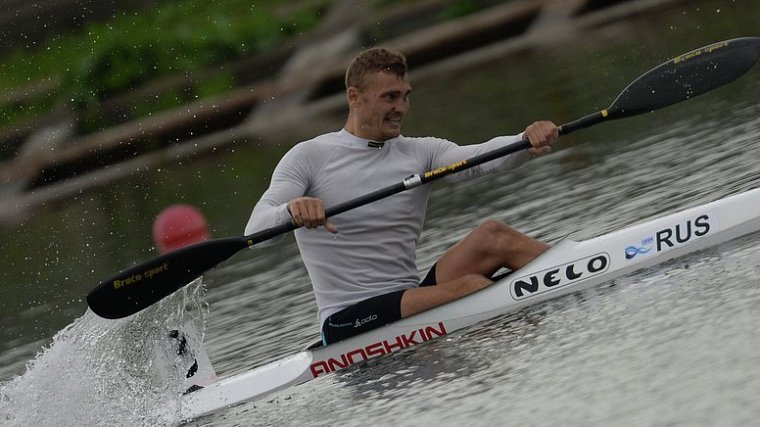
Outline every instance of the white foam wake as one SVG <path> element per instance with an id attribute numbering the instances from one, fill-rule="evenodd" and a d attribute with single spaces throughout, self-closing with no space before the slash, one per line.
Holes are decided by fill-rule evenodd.
<path id="1" fill-rule="evenodd" d="M 207 309 L 201 298 L 203 291 L 202 281 L 198 280 L 159 303 L 137 314 L 124 319 L 106 320 L 89 311 L 55 335 L 49 346 L 43 348 L 34 359 L 27 363 L 26 372 L 0 385 L 0 426 L 36 426 L 91 425 L 106 426 L 165 425 L 174 423 L 179 403 L 179 396 L 187 385 L 186 376 L 188 370 L 194 362 L 194 351 L 198 351 L 203 338 L 204 320 Z M 180 331 L 190 352 L 177 353 L 181 341 L 171 337 L 171 331 Z"/>

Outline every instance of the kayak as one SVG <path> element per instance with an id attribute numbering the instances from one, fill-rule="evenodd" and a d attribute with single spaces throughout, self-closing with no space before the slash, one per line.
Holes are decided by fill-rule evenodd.
<path id="1" fill-rule="evenodd" d="M 463 298 L 328 346 L 315 345 L 303 351 L 240 374 L 218 380 L 182 397 L 180 408 L 181 418 L 186 421 L 203 416 L 348 367 L 375 358 L 402 350 L 497 316 L 516 311 L 543 301 L 583 290 L 690 253 L 714 246 L 760 230 L 760 188 L 749 191 L 657 218 L 585 241 L 563 240 L 524 267 L 500 279 L 490 286 Z"/>

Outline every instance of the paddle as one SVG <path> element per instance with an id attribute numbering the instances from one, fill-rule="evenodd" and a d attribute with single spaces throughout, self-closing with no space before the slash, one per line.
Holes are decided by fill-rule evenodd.
<path id="1" fill-rule="evenodd" d="M 560 126 L 559 131 L 562 135 L 609 120 L 618 119 L 656 110 L 685 100 L 716 88 L 736 79 L 749 70 L 760 56 L 760 38 L 748 37 L 716 43 L 684 54 L 646 72 L 626 87 L 607 109 Z M 117 319 L 136 313 L 169 295 L 241 250 L 298 228 L 294 223 L 289 222 L 248 236 L 209 240 L 168 253 L 134 266 L 101 283 L 87 295 L 87 302 L 92 311 L 104 318 Z M 330 217 L 481 164 L 530 147 L 530 142 L 525 140 L 434 170 L 410 176 L 398 183 L 327 209 L 325 214 Z"/>

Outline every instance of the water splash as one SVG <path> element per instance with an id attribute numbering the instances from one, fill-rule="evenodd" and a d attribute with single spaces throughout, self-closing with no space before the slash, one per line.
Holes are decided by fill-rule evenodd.
<path id="1" fill-rule="evenodd" d="M 204 289 L 199 279 L 168 298 L 137 314 L 124 319 L 114 320 L 102 319 L 90 311 L 56 334 L 51 343 L 28 363 L 24 374 L 0 385 L 0 424 L 4 426 L 59 426 L 63 425 L 136 426 L 169 425 L 176 421 L 179 408 L 179 396 L 188 386 L 187 372 L 193 365 L 203 339 L 202 334 L 207 307 L 201 299 Z M 171 337 L 173 331 L 181 331 L 179 339 Z"/>

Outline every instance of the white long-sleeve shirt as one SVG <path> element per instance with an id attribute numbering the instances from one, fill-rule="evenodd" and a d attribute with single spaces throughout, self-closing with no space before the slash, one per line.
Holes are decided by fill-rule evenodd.
<path id="1" fill-rule="evenodd" d="M 416 248 L 422 229 L 430 187 L 423 185 L 329 218 L 339 231 L 337 235 L 322 228 L 314 229 L 299 228 L 295 232 L 296 239 L 313 287 L 319 312 L 320 325 L 332 314 L 365 299 L 391 292 L 418 286 L 419 280 L 416 263 Z M 298 144 L 285 154 L 275 169 L 269 187 L 254 208 L 245 230 L 246 236 L 291 220 L 286 204 L 291 200 L 303 196 L 321 198 L 327 208 L 401 181 L 411 174 L 424 172 L 448 165 L 520 140 L 522 135 L 497 137 L 482 144 L 460 146 L 444 139 L 399 137 L 385 141 L 381 148 L 374 147 L 366 140 L 357 137 L 345 130 L 329 133 Z M 461 179 L 482 174 L 498 168 L 515 168 L 529 158 L 525 150 L 449 176 L 450 179 Z"/>

